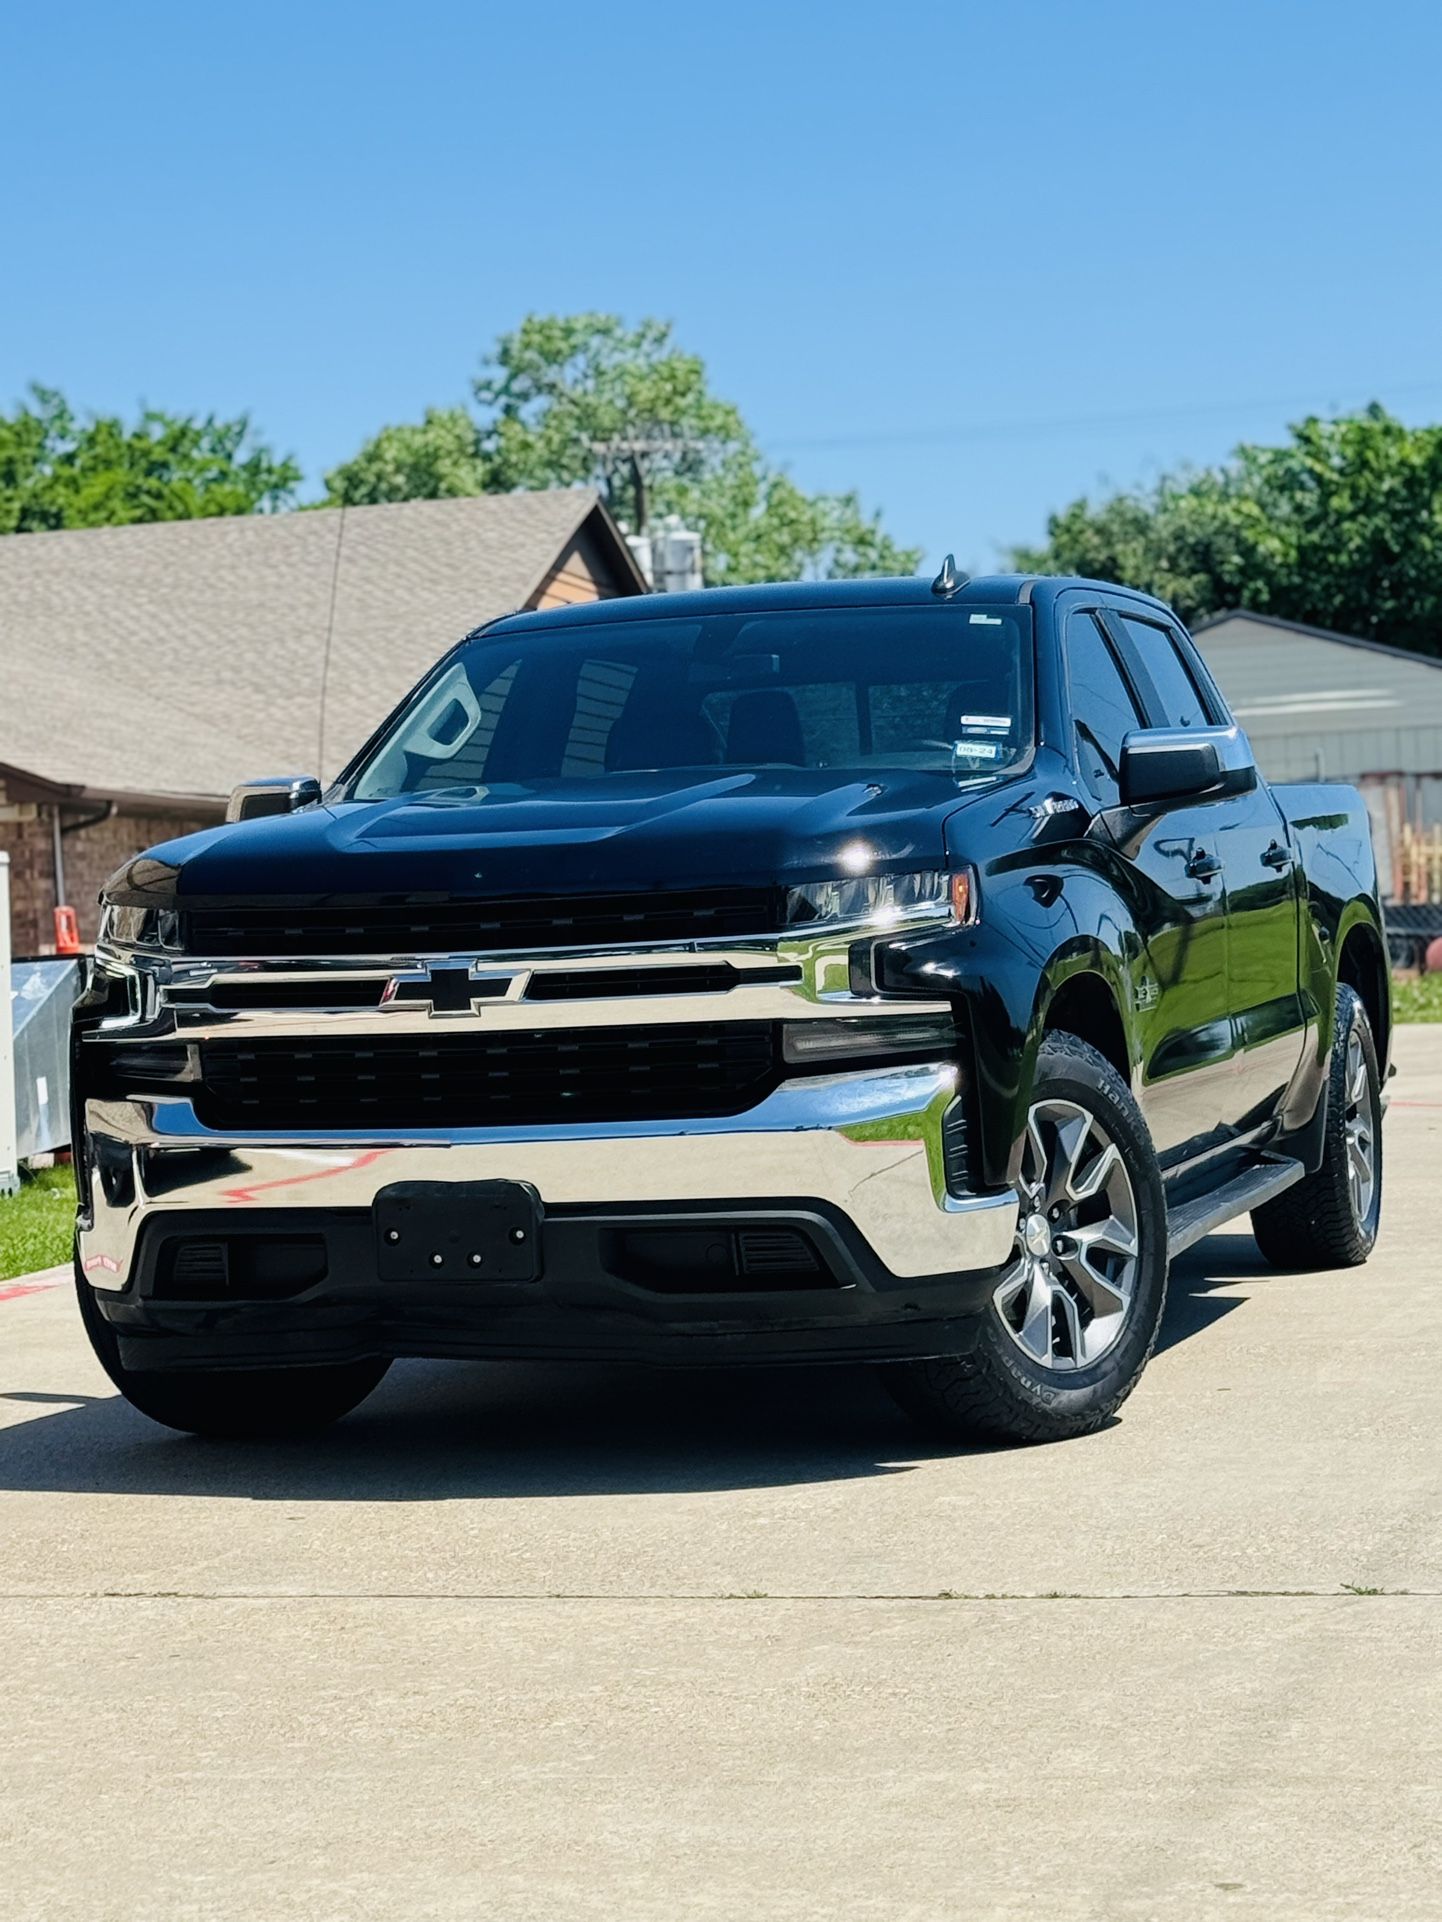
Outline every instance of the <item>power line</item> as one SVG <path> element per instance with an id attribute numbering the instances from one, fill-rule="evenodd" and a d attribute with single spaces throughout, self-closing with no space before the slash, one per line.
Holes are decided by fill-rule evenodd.
<path id="1" fill-rule="evenodd" d="M 1309 393 L 1164 408 L 1154 408 L 1087 415 L 988 420 L 932 427 L 813 437 L 774 439 L 764 443 L 768 452 L 824 451 L 874 447 L 941 445 L 1089 430 L 1113 426 L 1142 425 L 1160 421 L 1220 417 L 1253 410 L 1317 405 L 1316 389 Z M 1396 397 L 1442 392 L 1442 380 L 1434 379 L 1400 385 L 1386 383 L 1391 394 Z M 1326 402 L 1328 412 L 1349 411 L 1337 402 Z"/>
<path id="2" fill-rule="evenodd" d="M 325 763 L 326 728 L 330 670 L 338 594 L 338 587 L 343 539 L 347 509 L 343 503 L 338 512 L 327 616 L 322 658 L 318 718 L 317 774 L 324 787 L 326 782 Z"/>

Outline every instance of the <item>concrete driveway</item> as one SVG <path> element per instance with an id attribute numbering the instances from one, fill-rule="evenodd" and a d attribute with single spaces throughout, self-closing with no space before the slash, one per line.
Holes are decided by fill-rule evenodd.
<path id="1" fill-rule="evenodd" d="M 1120 1420 L 1094 1439 L 1032 1450 L 939 1453 L 916 1438 L 864 1372 L 685 1377 L 410 1364 L 320 1445 L 245 1450 L 169 1437 L 121 1405 L 88 1355 L 66 1287 L 0 1288 L 0 1866 L 8 1922 L 393 1922 L 845 1918 L 850 1922 L 1099 1918 L 1435 1918 L 1442 1913 L 1442 1256 L 1442 1026 L 1400 1035 L 1382 1244 L 1366 1270 L 1319 1276 L 1270 1273 L 1242 1230 L 1206 1242 L 1178 1265 L 1162 1350 Z"/>

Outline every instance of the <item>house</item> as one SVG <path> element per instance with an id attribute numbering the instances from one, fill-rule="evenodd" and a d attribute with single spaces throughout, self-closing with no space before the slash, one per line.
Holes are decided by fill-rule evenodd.
<path id="1" fill-rule="evenodd" d="M 1435 862 L 1429 859 L 1421 881 L 1402 872 L 1419 845 L 1442 847 L 1442 659 L 1266 615 L 1240 610 L 1219 614 L 1194 629 L 1196 640 L 1240 724 L 1246 729 L 1262 771 L 1274 781 L 1343 781 L 1360 786 L 1369 807 L 1385 893 L 1391 900 L 1433 899 Z"/>
<path id="2" fill-rule="evenodd" d="M 438 656 L 475 626 L 506 612 L 646 592 L 646 582 L 596 491 L 577 489 L 0 537 L 0 847 L 10 852 L 13 944 L 16 955 L 52 952 L 56 905 L 73 905 L 84 941 L 97 932 L 96 894 L 106 877 L 138 849 L 219 821 L 228 791 L 240 779 L 278 772 L 334 774 Z"/>

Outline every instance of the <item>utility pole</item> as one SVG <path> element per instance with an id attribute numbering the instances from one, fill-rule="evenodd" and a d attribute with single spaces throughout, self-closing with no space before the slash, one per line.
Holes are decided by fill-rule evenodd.
<path id="1" fill-rule="evenodd" d="M 649 534 L 649 480 L 646 463 L 656 457 L 672 457 L 703 452 L 711 444 L 706 438 L 677 434 L 639 434 L 593 439 L 588 442 L 589 451 L 603 462 L 625 462 L 630 469 L 635 499 L 635 533 L 643 538 Z"/>
<path id="2" fill-rule="evenodd" d="M 634 495 L 635 528 L 625 536 L 640 571 L 653 591 L 700 587 L 703 582 L 700 535 L 683 527 L 678 515 L 664 515 L 656 535 L 652 535 L 648 459 L 702 453 L 715 442 L 702 437 L 677 434 L 649 434 L 589 440 L 588 449 L 603 465 L 624 463 L 629 467 Z"/>

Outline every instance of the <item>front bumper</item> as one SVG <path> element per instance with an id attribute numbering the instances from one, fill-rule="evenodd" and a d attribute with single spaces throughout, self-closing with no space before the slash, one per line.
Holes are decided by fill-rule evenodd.
<path id="1" fill-rule="evenodd" d="M 205 1130 L 183 1098 L 85 1102 L 91 1188 L 79 1236 L 79 1266 L 125 1344 L 127 1366 L 262 1365 L 280 1359 L 336 1359 L 353 1352 L 606 1355 L 685 1360 L 707 1351 L 769 1359 L 954 1352 L 958 1322 L 986 1305 L 993 1275 L 1012 1253 L 1017 1203 L 1012 1191 L 980 1197 L 948 1192 L 943 1122 L 957 1097 L 957 1068 L 947 1062 L 789 1080 L 747 1114 L 714 1119 L 496 1128 L 389 1135 L 315 1133 L 262 1137 Z M 538 1192 L 545 1215 L 545 1264 L 538 1282 L 455 1285 L 379 1281 L 371 1214 L 377 1193 L 399 1181 L 524 1180 Z M 683 1275 L 658 1292 L 608 1267 L 608 1239 L 622 1226 L 676 1226 L 792 1227 L 817 1250 L 826 1284 L 796 1288 L 686 1287 Z M 242 1237 L 279 1231 L 316 1236 L 325 1246 L 325 1277 L 287 1301 L 187 1301 L 155 1291 L 162 1244 L 179 1236 Z"/>

